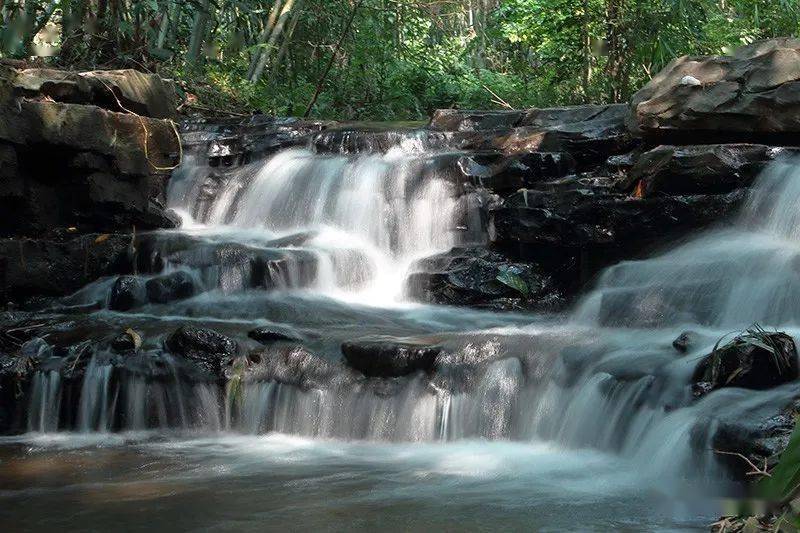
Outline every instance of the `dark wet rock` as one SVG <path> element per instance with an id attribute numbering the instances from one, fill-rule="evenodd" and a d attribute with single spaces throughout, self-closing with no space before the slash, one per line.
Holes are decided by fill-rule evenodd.
<path id="1" fill-rule="evenodd" d="M 57 296 L 72 293 L 99 277 L 130 271 L 133 265 L 129 253 L 131 235 L 117 234 L 90 234 L 54 240 L 18 238 L 0 239 L 0 297 L 25 303 L 37 296 Z"/>
<path id="2" fill-rule="evenodd" d="M 181 136 L 183 143 L 184 153 L 205 159 L 210 167 L 215 168 L 220 172 L 218 180 L 225 181 L 225 173 L 274 153 L 283 148 L 307 144 L 310 137 L 333 124 L 329 122 L 275 117 L 264 115 L 253 115 L 247 118 L 215 119 L 211 121 L 204 119 L 193 119 L 185 121 L 181 124 Z"/>
<path id="3" fill-rule="evenodd" d="M 164 304 L 169 302 L 188 298 L 194 295 L 196 291 L 194 280 L 191 275 L 184 271 L 177 271 L 172 273 L 150 279 L 145 284 L 147 298 L 150 303 Z"/>
<path id="4" fill-rule="evenodd" d="M 220 376 L 224 365 L 237 354 L 238 346 L 236 342 L 223 334 L 213 330 L 185 324 L 166 339 L 165 346 L 173 355 L 179 355 L 193 363 L 212 376 Z"/>
<path id="5" fill-rule="evenodd" d="M 269 289 L 290 287 L 299 288 L 307 286 L 314 282 L 317 270 L 317 257 L 311 252 L 304 250 L 269 249 L 235 243 L 215 242 L 202 242 L 179 238 L 160 248 L 156 247 L 156 254 L 150 254 L 161 264 L 168 262 L 172 265 L 198 271 L 205 285 L 217 286 L 228 292 L 251 288 Z"/>
<path id="6" fill-rule="evenodd" d="M 145 303 L 147 296 L 143 280 L 137 276 L 131 276 L 127 275 L 118 277 L 112 287 L 109 299 L 109 308 L 118 311 L 128 311 Z"/>
<path id="7" fill-rule="evenodd" d="M 352 384 L 355 380 L 352 371 L 341 365 L 320 357 L 299 346 L 292 347 L 275 347 L 253 352 L 247 356 L 253 363 L 252 367 L 246 372 L 246 378 L 259 381 L 269 380 L 299 387 L 304 390 L 317 389 L 324 389 Z"/>
<path id="8" fill-rule="evenodd" d="M 298 338 L 275 330 L 268 327 L 260 327 L 248 332 L 248 337 L 255 340 L 260 343 L 266 345 L 276 342 L 282 341 L 295 342 L 299 340 Z"/>
<path id="9" fill-rule="evenodd" d="M 142 339 L 140 334 L 129 327 L 127 330 L 113 339 L 111 343 L 111 348 L 118 353 L 123 354 L 137 351 L 142 346 Z"/>
<path id="10" fill-rule="evenodd" d="M 624 105 L 616 104 L 585 121 L 565 123 L 544 128 L 540 127 L 527 126 L 514 129 L 508 136 L 496 142 L 505 153 L 514 153 L 522 151 L 548 151 L 567 152 L 581 165 L 597 164 L 606 160 L 610 155 L 625 153 L 636 145 L 625 126 L 627 111 Z"/>
<path id="11" fill-rule="evenodd" d="M 698 334 L 694 332 L 690 331 L 684 331 L 672 342 L 672 346 L 678 351 L 682 353 L 688 352 L 695 344 L 698 340 Z"/>
<path id="12" fill-rule="evenodd" d="M 701 139 L 705 142 L 738 141 L 746 139 L 763 143 L 765 138 L 784 138 L 800 133 L 800 41 L 789 37 L 754 43 L 737 49 L 732 56 L 716 57 L 701 57 L 685 56 L 674 60 L 631 98 L 631 127 L 633 131 L 662 141 L 686 143 Z"/>
<path id="13" fill-rule="evenodd" d="M 407 292 L 412 298 L 426 302 L 449 305 L 468 305 L 506 309 L 513 308 L 544 309 L 551 310 L 563 306 L 564 300 L 554 280 L 534 264 L 513 262 L 500 254 L 481 248 L 455 248 L 450 251 L 418 261 L 412 268 L 417 271 L 409 275 L 406 282 Z"/>
<path id="14" fill-rule="evenodd" d="M 353 341 L 342 343 L 342 353 L 347 364 L 351 367 L 369 377 L 380 377 L 384 378 L 404 376 L 419 371 L 430 373 L 434 371 L 437 356 L 442 352 L 441 347 L 387 337 L 371 337 Z"/>
<path id="15" fill-rule="evenodd" d="M 751 329 L 730 342 L 716 349 L 698 364 L 692 377 L 692 383 L 709 383 L 712 390 L 727 387 L 738 387 L 757 390 L 768 389 L 793 381 L 798 378 L 798 356 L 794 340 L 790 336 L 780 332 L 770 333 L 761 330 Z"/>
<path id="16" fill-rule="evenodd" d="M 788 444 L 795 427 L 798 408 L 798 399 L 781 409 L 771 413 L 759 412 L 752 416 L 732 418 L 728 416 L 721 416 L 714 426 L 715 430 L 711 437 L 711 446 L 717 453 L 717 458 L 737 479 L 750 480 L 752 468 L 741 456 L 746 457 L 760 466 L 765 464 L 769 470 L 775 465 Z"/>
<path id="17" fill-rule="evenodd" d="M 750 185 L 761 171 L 779 155 L 791 153 L 795 150 L 748 144 L 713 144 L 692 146 L 660 146 L 641 155 L 631 169 L 623 186 L 626 190 L 635 190 L 637 195 L 646 197 L 660 195 L 722 194 Z"/>
<path id="18" fill-rule="evenodd" d="M 579 287 L 603 268 L 620 259 L 636 257 L 655 246 L 663 246 L 692 230 L 722 221 L 741 205 L 745 196 L 744 191 L 739 190 L 723 195 L 703 195 L 660 197 L 641 199 L 602 191 L 577 190 L 558 194 L 545 194 L 535 191 L 520 191 L 503 206 L 490 210 L 490 233 L 494 245 L 509 256 L 535 262 L 565 287 Z"/>

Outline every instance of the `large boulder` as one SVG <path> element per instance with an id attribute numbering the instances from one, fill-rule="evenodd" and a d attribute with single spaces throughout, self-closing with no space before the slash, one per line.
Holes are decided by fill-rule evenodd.
<path id="1" fill-rule="evenodd" d="M 415 299 L 431 303 L 450 305 L 467 305 L 505 309 L 519 308 L 549 310 L 560 307 L 564 302 L 559 288 L 551 277 L 545 273 L 535 264 L 514 262 L 498 253 L 481 248 L 455 248 L 450 251 L 418 261 L 414 266 L 415 272 L 409 275 L 406 284 L 408 294 Z"/>
<path id="2" fill-rule="evenodd" d="M 737 49 L 732 56 L 718 57 L 697 57 L 685 56 L 674 60 L 632 97 L 630 127 L 634 133 L 673 143 L 701 140 L 732 141 L 751 139 L 755 142 L 763 142 L 766 135 L 782 138 L 800 133 L 800 39 L 782 38 L 754 43 Z"/>
<path id="3" fill-rule="evenodd" d="M 70 72 L 41 68 L 18 69 L 14 82 L 15 89 L 26 95 L 34 96 L 43 95 L 57 102 L 89 104 L 117 111 L 121 110 L 120 105 L 129 110 L 143 116 L 157 118 L 172 118 L 176 117 L 177 94 L 173 84 L 164 80 L 158 75 L 145 73 L 130 69 L 83 72 Z"/>
<path id="4" fill-rule="evenodd" d="M 0 209 L 10 215 L 0 220 L 0 235 L 40 236 L 55 229 L 76 228 L 82 232 L 130 231 L 132 227 L 142 230 L 177 226 L 177 219 L 164 209 L 166 182 L 180 147 L 174 125 L 161 118 L 174 113 L 174 103 L 166 96 L 167 90 L 157 76 L 128 71 L 98 72 L 83 74 L 42 69 L 19 70 L 0 63 Z"/>
<path id="5" fill-rule="evenodd" d="M 609 155 L 624 153 L 636 144 L 626 127 L 628 108 L 623 103 L 602 106 L 591 105 L 574 107 L 533 109 L 526 111 L 503 111 L 485 112 L 450 110 L 440 110 L 435 113 L 429 126 L 432 130 L 449 132 L 450 136 L 448 143 L 454 147 L 473 150 L 499 150 L 507 154 L 534 152 L 567 152 L 581 165 L 589 166 L 606 160 Z"/>

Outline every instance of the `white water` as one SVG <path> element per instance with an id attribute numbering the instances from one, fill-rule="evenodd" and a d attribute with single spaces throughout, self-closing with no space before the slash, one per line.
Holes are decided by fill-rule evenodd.
<path id="1" fill-rule="evenodd" d="M 440 176 L 423 155 L 399 146 L 382 155 L 370 154 L 357 156 L 319 155 L 304 149 L 283 150 L 267 160 L 236 172 L 220 189 L 202 213 L 197 211 L 197 200 L 203 189 L 196 165 L 190 159 L 171 185 L 170 204 L 183 214 L 188 227 L 199 233 L 225 232 L 229 238 L 253 238 L 259 231 L 263 240 L 309 231 L 314 236 L 300 247 L 315 254 L 318 267 L 314 292 L 374 305 L 389 304 L 402 300 L 405 276 L 413 261 L 450 248 L 460 239 L 456 216 L 464 210 L 453 184 Z M 365 271 L 366 282 L 355 286 L 339 281 L 354 270 Z"/>
<path id="2" fill-rule="evenodd" d="M 740 217 L 730 228 L 711 231 L 693 239 L 680 247 L 649 260 L 624 262 L 608 269 L 603 275 L 596 289 L 586 297 L 576 313 L 578 322 L 611 326 L 628 325 L 651 327 L 700 324 L 722 329 L 744 328 L 755 322 L 772 327 L 797 325 L 800 320 L 800 211 L 797 206 L 800 201 L 800 162 L 791 160 L 773 163 L 759 178 Z"/>
<path id="3" fill-rule="evenodd" d="M 266 365 L 256 364 L 238 395 L 211 384 L 189 384 L 178 377 L 154 384 L 138 378 L 114 379 L 111 366 L 93 357 L 81 386 L 77 430 L 94 431 L 158 429 L 161 436 L 177 429 L 216 435 L 208 441 L 170 442 L 164 446 L 189 447 L 189 460 L 216 461 L 216 450 L 234 442 L 234 455 L 248 457 L 254 448 L 273 450 L 274 438 L 304 443 L 290 455 L 315 472 L 346 456 L 349 471 L 328 474 L 345 476 L 364 468 L 370 480 L 381 478 L 381 460 L 407 465 L 433 461 L 460 479 L 475 472 L 496 476 L 493 494 L 508 502 L 504 483 L 524 493 L 526 487 L 510 481 L 519 467 L 492 474 L 507 450 L 520 451 L 533 463 L 531 477 L 559 495 L 574 496 L 558 476 L 579 479 L 577 491 L 603 492 L 583 470 L 586 454 L 593 458 L 588 471 L 604 477 L 609 468 L 621 468 L 635 480 L 626 477 L 626 489 L 655 479 L 673 493 L 680 479 L 713 483 L 723 478 L 711 442 L 714 429 L 725 422 L 763 419 L 797 396 L 796 383 L 768 391 L 720 390 L 694 403 L 687 383 L 695 365 L 724 333 L 758 322 L 796 334 L 800 312 L 800 212 L 800 167 L 792 163 L 776 164 L 758 181 L 739 220 L 729 228 L 713 230 L 653 259 L 622 263 L 608 270 L 566 323 L 520 327 L 520 320 L 458 310 L 396 306 L 408 265 L 417 257 L 447 248 L 461 239 L 455 229 L 464 207 L 448 180 L 430 173 L 421 156 L 395 152 L 386 155 L 324 156 L 291 149 L 233 175 L 208 203 L 198 190 L 208 169 L 189 166 L 173 187 L 172 201 L 196 218 L 188 231 L 212 239 L 251 244 L 311 230 L 315 236 L 299 245 L 281 248 L 315 254 L 318 264 L 313 285 L 303 287 L 290 276 L 281 294 L 246 292 L 248 272 L 220 267 L 220 290 L 143 314 L 105 317 L 127 325 L 131 322 L 191 320 L 210 325 L 251 325 L 267 316 L 269 324 L 296 328 L 316 339 L 313 348 L 336 360 L 340 343 L 366 334 L 385 333 L 436 336 L 440 331 L 457 331 L 458 342 L 443 334 L 435 340 L 446 344 L 446 361 L 434 377 L 418 375 L 388 383 L 340 379 L 306 388 L 291 384 L 314 370 L 297 366 L 269 375 Z M 50 432 L 58 428 L 63 386 L 51 371 L 38 373 L 30 400 L 28 430 Z M 698 340 L 683 357 L 672 348 L 671 341 L 687 327 L 698 332 Z M 428 467 L 418 480 L 404 480 L 398 490 L 416 491 L 433 475 Z M 362 284 L 342 283 L 343 273 L 366 269 L 368 281 Z M 485 332 L 475 331 L 506 320 L 508 327 Z M 377 459 L 358 462 L 359 453 Z M 600 529 L 620 526 L 604 521 Z M 385 450 L 402 458 L 386 459 Z"/>

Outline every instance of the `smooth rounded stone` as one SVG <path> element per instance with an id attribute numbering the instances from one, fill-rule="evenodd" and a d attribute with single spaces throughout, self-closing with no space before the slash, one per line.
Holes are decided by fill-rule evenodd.
<path id="1" fill-rule="evenodd" d="M 341 348 L 347 365 L 369 377 L 375 377 L 386 378 L 403 376 L 420 371 L 431 373 L 436 369 L 436 359 L 443 349 L 439 346 L 432 346 L 408 340 L 402 340 L 390 337 L 371 337 L 343 343 Z"/>
<path id="2" fill-rule="evenodd" d="M 141 335 L 137 332 L 130 328 L 127 329 L 127 330 L 113 339 L 111 345 L 111 349 L 118 353 L 123 354 L 137 351 L 141 347 L 142 341 Z"/>
<path id="3" fill-rule="evenodd" d="M 728 343 L 719 347 L 699 362 L 692 377 L 692 383 L 708 383 L 711 387 L 704 387 L 710 391 L 726 387 L 736 387 L 759 390 L 769 389 L 798 379 L 798 354 L 793 338 L 782 332 L 769 333 L 764 331 L 748 330 Z"/>
<path id="4" fill-rule="evenodd" d="M 699 339 L 699 335 L 692 331 L 684 331 L 672 342 L 672 346 L 679 352 L 683 353 L 687 353 Z"/>
<path id="5" fill-rule="evenodd" d="M 166 349 L 174 355 L 182 356 L 213 376 L 221 376 L 223 366 L 238 354 L 238 345 L 234 340 L 214 330 L 190 325 L 183 325 L 166 339 L 165 344 Z"/>
<path id="6" fill-rule="evenodd" d="M 152 303 L 157 303 L 162 304 L 191 297 L 195 294 L 196 290 L 194 281 L 191 275 L 184 271 L 178 271 L 161 276 L 148 280 L 145 285 L 148 300 Z"/>
<path id="7" fill-rule="evenodd" d="M 147 296 L 144 283 L 142 279 L 136 276 L 126 276 L 118 277 L 112 287 L 109 302 L 109 308 L 118 311 L 127 311 L 146 303 Z"/>
<path id="8" fill-rule="evenodd" d="M 267 327 L 260 327 L 248 332 L 248 337 L 257 341 L 262 344 L 267 345 L 276 342 L 284 341 L 293 342 L 301 340 L 295 337 L 275 330 Z"/>

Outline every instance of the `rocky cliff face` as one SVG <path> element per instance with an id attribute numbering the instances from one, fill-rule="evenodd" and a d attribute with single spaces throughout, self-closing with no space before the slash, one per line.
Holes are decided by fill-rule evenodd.
<path id="1" fill-rule="evenodd" d="M 175 96 L 170 85 L 156 76 L 130 70 L 75 73 L 44 69 L 20 69 L 0 64 L 0 242 L 0 299 L 24 301 L 34 296 L 67 294 L 103 274 L 129 268 L 125 255 L 132 246 L 132 232 L 176 226 L 178 219 L 164 207 L 166 183 L 180 151 L 176 130 L 169 118 L 175 115 Z"/>

